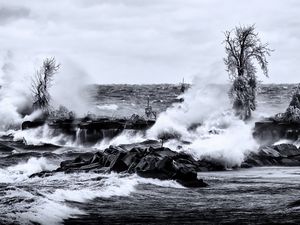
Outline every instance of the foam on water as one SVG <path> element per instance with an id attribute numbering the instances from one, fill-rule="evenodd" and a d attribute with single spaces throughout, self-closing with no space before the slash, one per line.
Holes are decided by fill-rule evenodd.
<path id="1" fill-rule="evenodd" d="M 52 162 L 45 158 L 44 157 L 38 158 L 33 157 L 28 160 L 28 161 L 24 162 L 20 162 L 16 165 L 10 166 L 4 169 L 0 167 L 0 183 L 9 183 L 20 182 L 26 179 L 31 175 L 35 173 L 47 170 L 53 170 L 55 169 L 59 166 L 53 162 Z"/>
<path id="2" fill-rule="evenodd" d="M 97 107 L 99 110 L 110 111 L 115 111 L 119 108 L 118 105 L 114 104 L 105 104 L 103 105 L 97 105 Z"/>
<path id="3" fill-rule="evenodd" d="M 108 174 L 84 173 L 77 173 L 71 174 L 57 173 L 52 176 L 41 178 L 37 177 L 33 178 L 28 178 L 29 175 L 43 170 L 56 169 L 55 163 L 43 158 L 30 158 L 27 162 L 0 169 L 0 177 L 6 177 L 5 181 L 2 179 L 0 183 L 7 183 L 7 188 L 0 191 L 2 197 L 0 201 L 0 208 L 4 221 L 17 221 L 26 224 L 33 222 L 44 224 L 61 224 L 64 219 L 85 214 L 83 210 L 73 206 L 71 202 L 85 203 L 96 198 L 108 198 L 114 196 L 128 196 L 136 190 L 136 186 L 142 184 L 150 184 L 163 187 L 181 188 L 183 187 L 174 181 L 162 181 L 155 179 L 151 179 L 141 178 L 136 175 L 123 175 L 114 173 Z M 8 202 L 14 202 L 14 204 L 8 204 Z M 10 213 L 13 209 L 14 213 Z"/>
<path id="4" fill-rule="evenodd" d="M 60 146 L 67 146 L 72 147 L 76 146 L 75 142 L 70 137 L 66 135 L 61 133 L 60 134 L 56 134 L 55 135 L 54 130 L 50 129 L 48 125 L 43 126 L 32 129 L 20 130 L 9 131 L 12 135 L 13 133 L 14 141 L 21 141 L 25 140 L 27 145 L 41 145 L 46 143 L 47 144 L 52 144 Z"/>
<path id="5" fill-rule="evenodd" d="M 103 150 L 103 149 L 107 148 L 111 145 L 118 146 L 116 145 L 126 144 L 130 144 L 135 143 L 142 142 L 146 140 L 146 137 L 140 132 L 133 131 L 129 130 L 126 130 L 121 133 L 121 134 L 110 140 L 111 139 L 104 139 L 98 142 L 94 147 L 94 148 Z"/>
<path id="6" fill-rule="evenodd" d="M 250 121 L 246 123 L 235 117 L 230 107 L 230 103 L 227 96 L 223 94 L 227 92 L 219 86 L 203 84 L 203 81 L 198 81 L 194 86 L 183 95 L 185 100 L 183 103 L 174 105 L 165 112 L 160 114 L 154 126 L 149 130 L 147 134 L 149 138 L 157 138 L 163 133 L 170 133 L 180 138 L 177 140 L 173 140 L 164 145 L 176 151 L 177 146 L 181 146 L 181 150 L 188 152 L 198 159 L 204 157 L 212 158 L 222 162 L 229 167 L 241 164 L 248 153 L 257 149 L 257 145 L 252 137 L 252 132 L 253 122 Z M 182 144 L 182 141 L 189 142 L 189 144 Z"/>

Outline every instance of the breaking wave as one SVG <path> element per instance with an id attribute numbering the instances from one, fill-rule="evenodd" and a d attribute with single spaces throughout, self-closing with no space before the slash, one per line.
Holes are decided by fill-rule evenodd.
<path id="1" fill-rule="evenodd" d="M 21 163 L 0 170 L 0 177 L 7 176 L 8 179 L 0 181 L 0 183 L 11 183 L 12 186 L 8 185 L 6 189 L 2 190 L 3 197 L 0 200 L 0 208 L 2 215 L 2 221 L 9 222 L 17 221 L 23 224 L 37 223 L 42 224 L 59 224 L 63 223 L 64 219 L 70 218 L 86 214 L 84 210 L 79 208 L 71 203 L 84 203 L 92 201 L 96 198 L 109 198 L 113 196 L 127 196 L 136 191 L 136 185 L 150 184 L 163 187 L 184 188 L 174 181 L 162 181 L 155 179 L 151 179 L 141 178 L 136 175 L 122 175 L 114 173 L 108 174 L 84 173 L 77 173 L 71 174 L 57 173 L 52 176 L 41 178 L 37 177 L 33 178 L 27 178 L 31 174 L 42 170 L 55 168 L 55 164 L 43 158 L 31 158 L 25 163 Z M 7 204 L 10 202 L 14 202 L 14 204 Z M 12 209 L 15 213 L 11 213 Z"/>
<path id="2" fill-rule="evenodd" d="M 202 81 L 197 81 L 194 86 L 183 95 L 184 101 L 185 102 L 171 106 L 167 111 L 160 114 L 154 126 L 149 130 L 147 134 L 149 138 L 159 138 L 165 133 L 177 138 L 167 142 L 165 146 L 169 147 L 174 150 L 179 149 L 188 152 L 198 159 L 204 158 L 210 158 L 221 162 L 230 167 L 240 165 L 248 153 L 257 149 L 257 145 L 252 136 L 253 121 L 250 121 L 246 123 L 237 118 L 229 107 L 230 103 L 228 99 L 226 87 L 215 85 L 204 85 Z"/>
<path id="3" fill-rule="evenodd" d="M 110 111 L 115 111 L 119 108 L 118 105 L 114 104 L 105 104 L 103 105 L 97 105 L 97 107 L 99 110 Z"/>

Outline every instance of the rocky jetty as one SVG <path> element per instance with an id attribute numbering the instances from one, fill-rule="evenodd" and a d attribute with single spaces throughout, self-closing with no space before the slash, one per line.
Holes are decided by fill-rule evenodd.
<path id="1" fill-rule="evenodd" d="M 272 117 L 264 119 L 263 121 L 257 122 L 255 124 L 253 136 L 262 144 L 273 144 L 281 139 L 285 139 L 289 140 L 294 141 L 298 140 L 300 133 L 300 87 L 299 85 L 292 97 L 291 101 L 288 107 L 285 112 L 279 113 Z"/>
<path id="2" fill-rule="evenodd" d="M 204 187 L 208 185 L 201 179 L 197 179 L 197 172 L 206 171 L 210 171 L 225 170 L 224 166 L 216 162 L 212 162 L 204 160 L 196 160 L 188 154 L 181 152 L 175 152 L 167 148 L 159 147 L 154 148 L 152 147 L 141 148 L 135 147 L 128 151 L 121 147 L 111 146 L 102 152 L 98 152 L 88 159 L 83 159 L 82 157 L 78 157 L 73 160 L 68 160 L 61 162 L 60 167 L 53 171 L 45 171 L 31 175 L 31 177 L 40 176 L 40 177 L 49 176 L 56 172 L 62 172 L 69 173 L 82 171 L 86 172 L 91 171 L 101 173 L 113 172 L 122 173 L 128 173 L 130 174 L 135 173 L 142 177 L 149 178 L 155 178 L 163 180 L 174 180 L 186 187 Z"/>
<path id="3" fill-rule="evenodd" d="M 250 154 L 242 165 L 242 167 L 264 166 L 300 166 L 300 149 L 295 146 L 296 145 L 290 144 L 281 144 L 277 145 L 269 146 L 264 146 L 262 147 L 255 153 Z"/>
<path id="4" fill-rule="evenodd" d="M 115 137 L 125 130 L 140 131 L 145 131 L 155 124 L 155 120 L 146 120 L 141 117 L 134 115 L 129 119 L 124 119 L 102 118 L 91 118 L 87 117 L 79 119 L 52 119 L 29 121 L 24 121 L 22 124 L 22 128 L 23 130 L 35 128 L 42 126 L 46 124 L 54 133 L 58 135 L 62 133 L 68 135 L 81 144 L 89 146 L 93 145 L 99 141 L 103 139 L 111 139 Z"/>
<path id="5" fill-rule="evenodd" d="M 269 118 L 262 121 L 258 122 L 255 123 L 255 125 L 253 135 L 256 140 L 263 145 L 271 145 L 275 143 L 280 140 L 284 139 L 294 141 L 298 140 L 300 136 L 300 123 L 294 122 L 282 121 L 278 121 L 271 118 Z"/>

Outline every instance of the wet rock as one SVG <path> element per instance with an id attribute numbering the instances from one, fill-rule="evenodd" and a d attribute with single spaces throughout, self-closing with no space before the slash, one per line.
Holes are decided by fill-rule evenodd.
<path id="1" fill-rule="evenodd" d="M 255 124 L 253 135 L 256 140 L 263 145 L 272 145 L 276 142 L 280 140 L 285 139 L 293 141 L 295 141 L 299 138 L 300 134 L 300 125 L 299 123 L 291 122 L 278 122 L 271 118 L 267 119 L 263 121 L 257 122 Z"/>
<path id="2" fill-rule="evenodd" d="M 54 172 L 52 171 L 42 171 L 38 173 L 35 173 L 29 176 L 29 178 L 33 178 L 38 177 L 42 178 L 52 176 Z"/>
<path id="3" fill-rule="evenodd" d="M 84 159 L 79 156 L 77 157 L 73 160 L 68 160 L 61 162 L 60 167 L 56 170 L 59 171 L 63 171 L 72 172 L 77 169 L 81 168 L 81 167 L 89 164 L 89 161 L 85 161 Z"/>
<path id="4" fill-rule="evenodd" d="M 45 124 L 45 120 L 37 120 L 35 121 L 24 121 L 21 126 L 22 130 L 28 129 L 35 128 L 42 126 Z"/>
<path id="5" fill-rule="evenodd" d="M 59 134 L 63 133 L 69 136 L 75 141 L 75 140 L 86 146 L 91 146 L 103 139 L 111 139 L 115 137 L 121 133 L 125 130 L 140 131 L 144 131 L 154 125 L 155 121 L 151 120 L 146 120 L 142 118 L 139 118 L 135 120 L 127 119 L 96 118 L 67 119 L 57 118 L 45 118 L 40 120 L 32 121 L 26 121 L 22 123 L 22 130 L 36 128 L 47 124 L 54 134 Z"/>
<path id="6" fill-rule="evenodd" d="M 183 186 L 191 188 L 203 187 L 207 187 L 209 185 L 202 180 L 204 179 L 195 179 L 193 180 L 175 180 Z"/>
<path id="7" fill-rule="evenodd" d="M 121 159 L 127 154 L 124 152 L 119 152 L 114 158 L 111 162 L 109 166 L 109 169 L 110 167 L 111 171 L 118 172 L 123 172 L 127 170 L 128 169 L 128 165 Z"/>
<path id="8" fill-rule="evenodd" d="M 5 144 L 0 143 L 0 153 L 1 151 L 4 152 L 10 152 L 14 150 L 15 149 Z"/>
<path id="9" fill-rule="evenodd" d="M 134 148 L 143 149 L 145 149 L 151 147 L 157 148 L 161 147 L 161 142 L 156 140 L 148 140 L 141 142 L 137 143 L 125 144 L 120 145 L 119 147 L 120 147 L 125 150 L 129 151 Z"/>
<path id="10" fill-rule="evenodd" d="M 179 183 L 187 187 L 205 187 L 206 185 L 203 181 L 197 178 L 197 172 L 203 169 L 199 169 L 199 165 L 203 166 L 208 165 L 207 171 L 215 167 L 205 162 L 200 163 L 187 154 L 175 152 L 167 148 L 158 147 L 158 148 L 149 147 L 144 149 L 140 148 L 134 148 L 129 151 L 124 151 L 123 148 L 111 146 L 102 152 L 98 152 L 94 154 L 87 160 L 79 156 L 72 160 L 66 160 L 60 163 L 60 167 L 55 170 L 56 171 L 38 173 L 32 176 L 47 176 L 52 174 L 50 173 L 61 172 L 70 173 L 78 171 L 92 171 L 102 173 L 113 171 L 116 172 L 136 173 L 142 177 L 159 179 L 164 180 L 175 180 Z"/>
<path id="11" fill-rule="evenodd" d="M 293 156 L 300 155 L 300 151 L 295 145 L 291 144 L 281 144 L 274 146 L 274 149 L 283 157 L 291 157 Z"/>
<path id="12" fill-rule="evenodd" d="M 244 165 L 251 166 L 300 166 L 300 151 L 295 145 L 289 144 L 279 144 L 281 145 L 269 146 L 265 146 L 260 148 L 257 153 L 253 153 L 249 155 L 245 161 Z"/>

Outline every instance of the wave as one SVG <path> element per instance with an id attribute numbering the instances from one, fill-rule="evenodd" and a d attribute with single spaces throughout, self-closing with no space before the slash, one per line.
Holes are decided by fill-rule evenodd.
<path id="1" fill-rule="evenodd" d="M 9 183 L 20 182 L 28 178 L 32 174 L 47 170 L 53 170 L 57 168 L 58 164 L 51 161 L 44 157 L 37 158 L 33 157 L 24 162 L 20 162 L 16 165 L 10 166 L 4 169 L 0 169 L 0 183 Z"/>
<path id="2" fill-rule="evenodd" d="M 114 138 L 110 139 L 104 139 L 99 141 L 98 143 L 93 146 L 95 149 L 99 149 L 102 150 L 109 147 L 111 145 L 117 146 L 123 144 L 129 144 L 142 142 L 146 140 L 146 138 L 144 134 L 140 132 L 138 132 L 131 130 L 126 130 Z"/>
<path id="3" fill-rule="evenodd" d="M 170 136 L 176 137 L 164 144 L 174 150 L 189 152 L 197 159 L 208 158 L 219 161 L 229 167 L 240 165 L 243 161 L 246 155 L 257 149 L 257 144 L 252 136 L 253 121 L 245 122 L 236 117 L 229 107 L 230 103 L 227 96 L 223 94 L 227 92 L 221 86 L 211 85 L 207 85 L 201 81 L 197 83 L 183 95 L 184 103 L 174 105 L 165 112 L 160 114 L 154 126 L 148 131 L 147 136 L 150 138 L 154 138 L 158 139 L 166 133 Z"/>
<path id="4" fill-rule="evenodd" d="M 97 105 L 97 107 L 99 110 L 112 111 L 116 111 L 119 107 L 118 105 L 114 104 L 105 104 L 103 105 Z"/>
<path id="5" fill-rule="evenodd" d="M 142 178 L 136 175 L 128 175 L 113 173 L 108 174 L 86 173 L 77 173 L 71 174 L 57 173 L 52 176 L 42 178 L 38 177 L 32 178 L 27 178 L 30 174 L 41 171 L 43 169 L 52 169 L 55 167 L 54 163 L 43 158 L 38 159 L 32 158 L 25 163 L 22 163 L 2 169 L 0 173 L 0 177 L 3 177 L 3 170 L 11 179 L 0 181 L 11 185 L 4 189 L 0 189 L 0 192 L 3 197 L 0 200 L 0 208 L 2 215 L 2 220 L 7 221 L 17 221 L 26 224 L 32 223 L 49 224 L 59 224 L 63 223 L 64 219 L 86 214 L 84 210 L 79 208 L 71 203 L 85 203 L 93 200 L 97 198 L 109 198 L 113 196 L 127 196 L 136 191 L 136 185 L 150 184 L 168 188 L 184 188 L 174 181 L 162 181 L 155 179 L 150 179 Z M 7 205 L 11 201 L 15 203 Z M 11 210 L 15 211 L 12 215 Z"/>
<path id="6" fill-rule="evenodd" d="M 76 143 L 76 139 L 75 141 L 69 136 L 62 133 L 57 133 L 52 129 L 50 129 L 48 125 L 43 125 L 43 126 L 32 129 L 20 130 L 11 130 L 9 131 L 13 136 L 14 141 L 25 141 L 27 145 L 37 145 L 35 146 L 46 144 L 51 144 L 59 146 L 73 147 L 77 146 Z"/>

